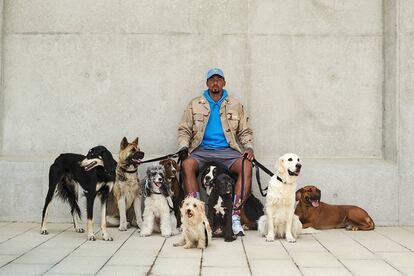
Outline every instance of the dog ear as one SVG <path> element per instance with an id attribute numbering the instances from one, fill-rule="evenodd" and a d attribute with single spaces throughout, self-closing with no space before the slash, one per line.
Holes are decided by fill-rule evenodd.
<path id="1" fill-rule="evenodd" d="M 147 167 L 146 174 L 147 178 L 150 179 L 151 175 L 151 167 Z"/>
<path id="2" fill-rule="evenodd" d="M 175 160 L 171 160 L 173 161 L 171 162 L 174 168 L 175 168 L 177 172 L 181 170 L 180 169 L 176 161 Z"/>
<path id="3" fill-rule="evenodd" d="M 139 137 L 136 137 L 132 142 L 132 144 L 134 144 L 138 145 Z"/>
<path id="4" fill-rule="evenodd" d="M 285 173 L 284 162 L 284 161 L 281 157 L 278 161 L 277 166 L 277 170 L 279 174 L 283 174 Z"/>
<path id="5" fill-rule="evenodd" d="M 111 175 L 114 174 L 114 173 L 117 163 L 113 157 L 111 152 L 107 150 L 106 150 L 102 152 L 101 156 L 103 160 L 104 166 L 105 171 L 109 174 Z"/>
<path id="6" fill-rule="evenodd" d="M 301 199 L 301 195 L 304 189 L 302 188 L 298 190 L 297 189 L 295 196 L 295 200 L 298 201 Z"/>
<path id="7" fill-rule="evenodd" d="M 163 185 L 161 185 L 161 189 L 160 187 L 161 192 L 165 197 L 169 197 L 170 195 L 169 190 L 170 192 L 169 183 L 167 179 L 164 174 L 163 179 Z"/>
<path id="8" fill-rule="evenodd" d="M 126 137 L 122 137 L 124 138 L 121 140 L 120 146 L 121 150 L 124 150 L 128 145 L 128 141 Z"/>
<path id="9" fill-rule="evenodd" d="M 165 164 L 167 161 L 167 159 L 162 159 L 164 160 L 159 161 L 159 164 L 163 166 L 165 166 Z"/>

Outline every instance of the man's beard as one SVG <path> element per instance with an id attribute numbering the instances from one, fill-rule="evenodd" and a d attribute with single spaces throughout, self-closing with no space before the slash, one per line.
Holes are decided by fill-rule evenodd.
<path id="1" fill-rule="evenodd" d="M 218 88 L 214 88 L 210 91 L 214 94 L 216 94 L 220 93 L 220 92 Z"/>

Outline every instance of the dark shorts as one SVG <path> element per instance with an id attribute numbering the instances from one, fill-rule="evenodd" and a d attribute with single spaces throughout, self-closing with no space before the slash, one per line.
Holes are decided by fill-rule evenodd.
<path id="1" fill-rule="evenodd" d="M 228 170 L 233 165 L 235 161 L 236 161 L 242 157 L 240 152 L 231 148 L 208 149 L 197 147 L 192 153 L 191 151 L 190 157 L 198 162 L 198 169 L 202 168 L 206 162 L 217 162 L 223 164 Z"/>

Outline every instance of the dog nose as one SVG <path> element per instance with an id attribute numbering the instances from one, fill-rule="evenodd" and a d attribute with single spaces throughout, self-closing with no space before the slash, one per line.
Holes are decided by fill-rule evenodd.
<path id="1" fill-rule="evenodd" d="M 206 181 L 208 181 L 212 178 L 209 176 L 207 176 L 205 177 Z"/>
<path id="2" fill-rule="evenodd" d="M 296 168 L 299 169 L 301 169 L 302 166 L 299 162 L 297 165 L 296 163 Z"/>

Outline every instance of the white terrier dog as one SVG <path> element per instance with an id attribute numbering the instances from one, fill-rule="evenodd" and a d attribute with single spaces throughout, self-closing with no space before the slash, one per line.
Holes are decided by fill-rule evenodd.
<path id="1" fill-rule="evenodd" d="M 183 202 L 181 209 L 180 208 L 182 223 L 182 238 L 179 242 L 174 244 L 174 246 L 182 246 L 186 249 L 195 247 L 201 249 L 205 249 L 211 241 L 212 233 L 211 228 L 207 219 L 205 212 L 204 202 L 201 201 L 192 197 L 187 197 Z"/>

